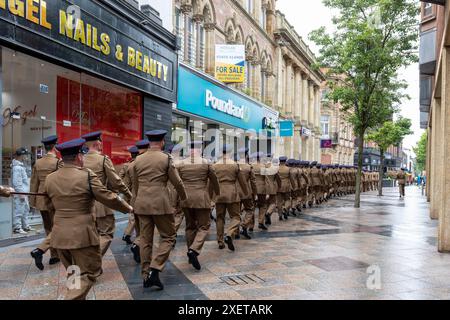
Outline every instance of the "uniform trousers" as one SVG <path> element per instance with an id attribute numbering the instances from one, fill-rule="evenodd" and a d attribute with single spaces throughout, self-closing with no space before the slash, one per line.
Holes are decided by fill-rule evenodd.
<path id="1" fill-rule="evenodd" d="M 76 249 L 57 249 L 57 252 L 62 263 L 67 270 L 71 266 L 78 266 L 80 273 L 79 284 L 76 278 L 72 277 L 68 274 L 68 287 L 67 294 L 65 297 L 66 300 L 85 300 L 90 290 L 102 272 L 102 257 L 100 253 L 100 246 L 91 246 L 86 248 Z"/>
<path id="2" fill-rule="evenodd" d="M 175 210 L 175 217 L 174 215 L 175 223 L 175 229 L 177 233 L 183 221 L 185 214 L 182 208 L 178 207 L 176 207 Z"/>
<path id="3" fill-rule="evenodd" d="M 255 220 L 254 216 L 255 212 L 255 208 L 253 199 L 249 198 L 251 199 L 241 199 L 241 207 L 243 210 L 243 217 L 241 225 L 244 229 L 254 228 Z"/>
<path id="4" fill-rule="evenodd" d="M 284 210 L 288 210 L 290 208 L 291 202 L 291 193 L 289 192 L 285 193 L 278 193 L 277 196 L 277 207 L 279 216 L 281 216 Z"/>
<path id="5" fill-rule="evenodd" d="M 184 214 L 186 221 L 186 240 L 188 249 L 192 250 L 200 254 L 209 232 L 211 224 L 211 219 L 210 217 L 211 209 L 204 209 L 183 208 Z"/>
<path id="6" fill-rule="evenodd" d="M 399 188 L 400 196 L 404 197 L 405 195 L 405 184 L 399 184 Z"/>
<path id="7" fill-rule="evenodd" d="M 115 219 L 114 215 L 107 215 L 103 217 L 96 217 L 96 227 L 100 237 L 100 251 L 102 256 L 104 256 L 109 248 L 113 239 L 115 230 Z"/>
<path id="8" fill-rule="evenodd" d="M 38 247 L 38 249 L 42 250 L 44 253 L 50 250 L 51 258 L 58 258 L 58 256 L 57 251 L 50 246 L 50 236 L 49 236 L 53 227 L 53 222 L 54 212 L 52 211 L 40 211 L 42 217 L 44 229 L 47 237 L 44 240 Z"/>
<path id="9" fill-rule="evenodd" d="M 233 237 L 239 234 L 239 228 L 241 220 L 240 219 L 240 202 L 235 202 L 233 203 L 216 203 L 216 216 L 217 240 L 219 244 L 223 244 L 224 241 L 225 218 L 227 210 L 231 220 L 227 232 L 226 231 L 227 236 Z"/>
<path id="10" fill-rule="evenodd" d="M 141 274 L 145 280 L 149 274 L 151 269 L 162 271 L 169 256 L 175 242 L 176 236 L 174 216 L 173 214 L 156 215 L 138 215 L 140 232 L 140 242 Z M 153 248 L 155 227 L 157 228 L 160 235 L 159 247 L 155 250 L 155 254 L 153 254 Z"/>

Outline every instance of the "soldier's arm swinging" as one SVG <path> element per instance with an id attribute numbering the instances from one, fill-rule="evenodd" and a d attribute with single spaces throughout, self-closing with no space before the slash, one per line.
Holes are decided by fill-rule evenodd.
<path id="1" fill-rule="evenodd" d="M 112 189 L 121 193 L 125 195 L 127 197 L 131 199 L 132 195 L 130 191 L 116 172 L 113 164 L 111 160 L 107 157 L 105 157 L 104 167 L 107 178 L 108 184 L 111 185 Z"/>
<path id="2" fill-rule="evenodd" d="M 183 201 L 187 199 L 187 194 L 184 185 L 180 176 L 179 175 L 178 171 L 175 167 L 173 163 L 173 161 L 170 155 L 169 155 L 168 176 L 170 181 L 176 190 L 178 194 L 180 199 Z"/>

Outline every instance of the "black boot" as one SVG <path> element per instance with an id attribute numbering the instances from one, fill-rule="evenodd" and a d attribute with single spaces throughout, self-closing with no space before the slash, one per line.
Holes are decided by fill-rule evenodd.
<path id="1" fill-rule="evenodd" d="M 265 221 L 266 226 L 267 225 L 271 225 L 272 224 L 271 221 L 271 216 L 267 215 L 266 214 Z"/>
<path id="2" fill-rule="evenodd" d="M 268 228 L 263 224 L 259 224 L 258 228 L 262 230 L 268 230 Z"/>
<path id="3" fill-rule="evenodd" d="M 285 220 L 288 220 L 288 212 L 285 208 L 283 211 L 283 216 Z"/>
<path id="4" fill-rule="evenodd" d="M 35 264 L 38 269 L 40 270 L 44 270 L 44 266 L 42 262 L 44 253 L 42 250 L 37 248 L 30 253 L 34 260 L 35 260 Z"/>
<path id="5" fill-rule="evenodd" d="M 125 243 L 126 242 L 127 245 L 132 245 L 133 243 L 131 240 L 131 236 L 129 235 L 123 235 L 122 239 Z"/>
<path id="6" fill-rule="evenodd" d="M 303 203 L 303 208 L 306 209 L 307 207 L 306 202 L 304 205 Z"/>
<path id="7" fill-rule="evenodd" d="M 251 238 L 249 234 L 248 233 L 246 228 L 242 228 L 241 232 L 241 236 L 242 234 L 246 239 L 250 240 Z"/>
<path id="8" fill-rule="evenodd" d="M 232 238 L 230 236 L 226 236 L 224 240 L 224 241 L 227 245 L 229 250 L 234 251 L 235 251 L 235 249 Z"/>
<path id="9" fill-rule="evenodd" d="M 279 216 L 279 221 L 283 221 L 283 214 L 282 214 L 280 215 Z"/>
<path id="10" fill-rule="evenodd" d="M 158 288 L 159 290 L 163 290 L 165 288 L 160 280 L 159 275 L 160 271 L 155 269 L 151 269 L 151 273 L 150 274 L 144 281 L 144 288 L 149 288 L 153 286 L 159 287 Z"/>
<path id="11" fill-rule="evenodd" d="M 136 263 L 141 263 L 140 253 L 140 249 L 138 245 L 134 244 L 133 244 L 130 249 L 130 250 L 133 254 L 133 257 Z"/>
<path id="12" fill-rule="evenodd" d="M 201 266 L 197 258 L 199 254 L 193 250 L 189 250 L 187 254 L 187 255 L 189 259 L 189 263 L 197 270 L 201 270 Z"/>
<path id="13" fill-rule="evenodd" d="M 59 263 L 60 261 L 60 259 L 56 257 L 52 257 L 54 258 L 50 258 L 49 261 L 49 265 L 53 265 Z"/>

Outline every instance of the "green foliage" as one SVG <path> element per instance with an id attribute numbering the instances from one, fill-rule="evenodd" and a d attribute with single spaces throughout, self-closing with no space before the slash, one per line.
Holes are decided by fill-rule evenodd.
<path id="1" fill-rule="evenodd" d="M 381 123 L 390 118 L 403 98 L 408 97 L 402 92 L 407 85 L 404 80 L 398 80 L 398 69 L 417 61 L 418 18 L 419 8 L 417 2 L 413 0 L 323 0 L 326 6 L 338 10 L 339 14 L 332 19 L 337 31 L 331 34 L 327 33 L 324 27 L 314 31 L 310 35 L 310 39 L 320 47 L 320 56 L 318 60 L 319 67 L 326 67 L 330 76 L 342 77 L 343 81 L 329 83 L 331 90 L 329 94 L 329 98 L 341 103 L 344 109 L 352 111 L 351 121 L 358 137 L 363 137 L 367 129 L 376 127 Z"/>
<path id="2" fill-rule="evenodd" d="M 421 172 L 425 170 L 426 166 L 427 152 L 427 147 L 428 135 L 426 131 L 421 137 L 417 144 L 417 146 L 413 148 L 413 150 L 416 155 L 416 170 L 417 172 Z"/>
<path id="3" fill-rule="evenodd" d="M 397 146 L 401 144 L 405 136 L 409 135 L 413 133 L 410 128 L 412 124 L 410 119 L 401 118 L 395 122 L 391 121 L 383 123 L 380 127 L 373 131 L 367 136 L 367 140 L 374 142 L 378 145 L 380 151 L 384 153 L 391 145 Z"/>

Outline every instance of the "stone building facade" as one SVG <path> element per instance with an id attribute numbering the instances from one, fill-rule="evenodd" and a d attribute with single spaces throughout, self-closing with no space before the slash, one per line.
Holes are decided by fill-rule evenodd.
<path id="1" fill-rule="evenodd" d="M 321 164 L 336 164 L 353 165 L 354 163 L 355 151 L 353 136 L 353 127 L 349 121 L 348 122 L 349 112 L 343 111 L 340 104 L 329 100 L 327 96 L 328 90 L 326 82 L 322 83 L 321 110 L 320 124 L 322 134 L 321 139 L 326 140 L 331 140 L 332 147 L 321 149 Z"/>
<path id="2" fill-rule="evenodd" d="M 320 161 L 321 154 L 320 147 L 320 85 L 325 80 L 323 74 L 311 68 L 316 58 L 282 13 L 276 10 L 276 0 L 167 0 L 172 9 L 173 17 L 173 31 L 179 38 L 179 61 L 214 77 L 215 65 L 215 44 L 241 44 L 246 46 L 246 78 L 243 84 L 230 84 L 229 86 L 240 91 L 280 113 L 280 120 L 291 120 L 295 123 L 294 137 L 277 139 L 276 153 L 299 159 Z"/>

